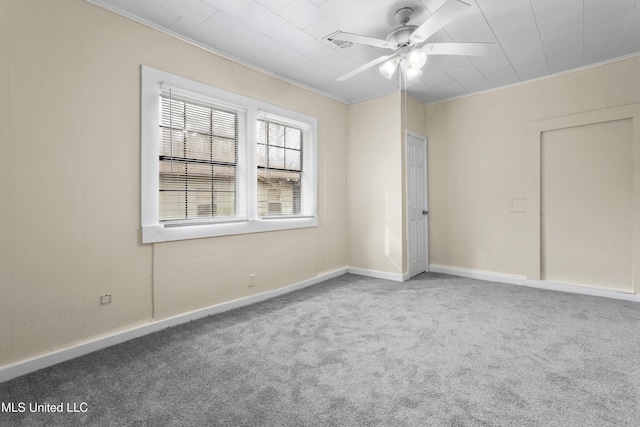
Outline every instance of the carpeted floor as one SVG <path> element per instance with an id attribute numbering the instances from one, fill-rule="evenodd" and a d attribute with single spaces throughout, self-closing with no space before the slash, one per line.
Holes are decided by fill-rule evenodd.
<path id="1" fill-rule="evenodd" d="M 404 283 L 347 275 L 272 300 L 186 324 L 113 347 L 1 384 L 0 402 L 26 405 L 24 413 L 0 413 L 0 425 L 147 425 L 292 426 L 640 426 L 640 304 L 431 274 L 424 274 Z M 87 412 L 65 413 L 30 413 L 29 404 L 70 404 Z"/>

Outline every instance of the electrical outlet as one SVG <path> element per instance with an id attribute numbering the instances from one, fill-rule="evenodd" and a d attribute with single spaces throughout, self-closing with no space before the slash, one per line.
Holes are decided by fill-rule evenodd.
<path id="1" fill-rule="evenodd" d="M 439 259 L 439 251 L 434 251 L 433 253 L 433 257 L 434 261 L 440 260 Z"/>
<path id="2" fill-rule="evenodd" d="M 256 274 L 249 274 L 248 285 L 248 287 L 255 287 L 255 282 Z"/>
<path id="3" fill-rule="evenodd" d="M 100 296 L 100 305 L 104 305 L 112 303 L 111 302 L 111 294 L 105 294 Z"/>

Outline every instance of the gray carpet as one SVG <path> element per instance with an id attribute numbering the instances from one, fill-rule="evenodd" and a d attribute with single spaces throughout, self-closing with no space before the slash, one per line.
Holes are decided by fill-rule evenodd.
<path id="1" fill-rule="evenodd" d="M 425 273 L 403 284 L 350 275 L 346 275 L 272 300 L 186 324 L 113 347 L 1 384 L 0 402 L 26 402 L 25 413 L 0 413 L 1 425 L 156 425 L 283 426 L 640 426 L 640 305 L 636 303 L 555 292 Z M 86 403 L 86 413 L 29 413 L 29 403 Z"/>

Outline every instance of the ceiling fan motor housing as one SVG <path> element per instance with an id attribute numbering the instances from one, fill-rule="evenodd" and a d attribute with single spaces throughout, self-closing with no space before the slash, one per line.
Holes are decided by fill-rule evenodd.
<path id="1" fill-rule="evenodd" d="M 407 25 L 413 12 L 413 9 L 409 7 L 404 7 L 397 10 L 394 15 L 396 19 L 401 26 L 395 29 L 387 36 L 386 40 L 395 43 L 399 47 L 407 46 L 410 42 L 410 37 L 417 27 L 414 25 Z"/>
<path id="2" fill-rule="evenodd" d="M 417 27 L 418 26 L 412 25 L 405 25 L 394 30 L 387 36 L 386 40 L 396 44 L 400 48 L 406 46 L 410 44 L 410 37 Z"/>

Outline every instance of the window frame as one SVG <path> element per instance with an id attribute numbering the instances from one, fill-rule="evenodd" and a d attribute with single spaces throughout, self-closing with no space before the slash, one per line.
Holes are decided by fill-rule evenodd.
<path id="1" fill-rule="evenodd" d="M 313 227 L 318 226 L 317 205 L 317 174 L 318 168 L 317 145 L 317 118 L 198 82 L 150 67 L 141 65 L 141 213 L 142 243 L 149 243 L 283 230 Z M 160 128 L 160 84 L 168 85 L 209 98 L 214 102 L 242 108 L 246 110 L 245 127 L 245 164 L 237 166 L 244 189 L 247 217 L 221 221 L 209 221 L 205 223 L 197 220 L 190 220 L 165 224 L 159 221 L 159 149 L 161 141 Z M 308 128 L 308 141 L 305 141 L 305 160 L 310 166 L 309 170 L 304 171 L 308 189 L 311 193 L 300 215 L 293 217 L 259 217 L 257 206 L 257 169 L 258 119 L 265 114 L 276 116 L 304 126 Z"/>

